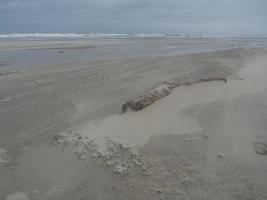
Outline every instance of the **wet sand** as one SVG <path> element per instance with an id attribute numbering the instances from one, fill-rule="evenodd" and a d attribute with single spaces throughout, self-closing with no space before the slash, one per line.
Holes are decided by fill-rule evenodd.
<path id="1" fill-rule="evenodd" d="M 217 49 L 213 51 L 186 54 L 182 55 L 162 49 L 155 51 L 153 45 L 173 45 L 174 41 L 166 40 L 155 41 L 143 40 L 143 45 L 151 48 L 148 54 L 141 51 L 128 50 L 126 57 L 117 56 L 116 48 L 112 45 L 114 52 L 104 59 L 102 53 L 97 59 L 76 61 L 60 60 L 37 64 L 28 68 L 25 61 L 25 67 L 18 68 L 15 64 L 1 66 L 0 71 L 18 69 L 17 73 L 3 73 L 0 78 L 0 199 L 14 200 L 25 199 L 141 199 L 267 199 L 267 156 L 257 154 L 254 147 L 255 142 L 267 142 L 267 89 L 267 50 L 262 48 L 243 47 L 239 48 L 232 48 L 227 41 L 215 41 Z M 129 99 L 156 87 L 166 80 L 187 80 L 193 78 L 208 78 L 211 77 L 224 77 L 228 79 L 228 84 L 217 81 L 178 87 L 171 94 L 139 112 L 129 112 L 120 115 L 121 105 Z M 58 54 L 57 50 L 63 47 L 52 43 L 31 51 L 37 51 L 41 54 L 46 52 Z M 90 43 L 96 47 L 88 49 L 71 45 L 64 47 L 67 52 L 73 47 L 73 51 L 99 51 L 96 49 L 108 40 Z M 7 42 L 10 48 L 6 52 L 17 54 L 24 51 L 26 47 Z M 140 47 L 138 41 L 130 40 L 125 44 L 115 45 L 125 47 L 130 44 Z M 229 49 L 218 50 L 227 45 Z M 193 43 L 203 43 L 202 39 Z"/>

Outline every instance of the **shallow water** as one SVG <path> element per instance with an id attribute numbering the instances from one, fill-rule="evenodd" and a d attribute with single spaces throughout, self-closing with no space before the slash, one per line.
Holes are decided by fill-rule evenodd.
<path id="1" fill-rule="evenodd" d="M 154 56 L 175 55 L 210 51 L 247 46 L 252 47 L 267 47 L 267 39 L 263 38 L 249 38 L 245 39 L 235 38 L 170 38 L 166 39 L 77 39 L 39 40 L 35 40 L 19 39 L 7 40 L 1 39 L 0 42 L 0 65 L 6 68 L 15 68 L 36 67 L 44 65 L 53 65 L 72 62 L 83 62 L 130 57 Z M 82 48 L 89 45 L 94 45 L 96 48 Z M 52 47 L 54 49 L 46 49 Z M 57 46 L 60 49 L 56 49 Z"/>

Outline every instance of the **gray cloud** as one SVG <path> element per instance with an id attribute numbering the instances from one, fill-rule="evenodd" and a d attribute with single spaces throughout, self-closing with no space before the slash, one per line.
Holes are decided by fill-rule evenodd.
<path id="1" fill-rule="evenodd" d="M 4 33 L 13 32 L 75 32 L 79 33 L 84 32 L 140 33 L 144 33 L 201 34 L 219 35 L 224 34 L 245 34 L 252 35 L 256 34 L 267 35 L 267 0 L 180 0 L 81 0 L 0 0 L 0 32 Z"/>

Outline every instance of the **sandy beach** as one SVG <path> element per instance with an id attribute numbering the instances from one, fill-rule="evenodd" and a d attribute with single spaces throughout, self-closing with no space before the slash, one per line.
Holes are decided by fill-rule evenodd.
<path id="1" fill-rule="evenodd" d="M 267 200 L 267 156 L 256 151 L 255 144 L 267 143 L 267 39 L 239 38 L 180 38 L 141 39 L 109 39 L 35 40 L 1 40 L 0 47 L 0 199 L 7 200 L 113 200 L 125 199 L 142 200 L 154 199 L 209 200 Z M 212 77 L 222 77 L 227 79 L 227 83 L 220 81 L 205 82 L 176 88 L 167 96 L 138 112 L 131 111 L 121 114 L 121 106 L 127 101 L 151 90 L 166 81 L 184 81 L 192 79 L 204 79 Z"/>

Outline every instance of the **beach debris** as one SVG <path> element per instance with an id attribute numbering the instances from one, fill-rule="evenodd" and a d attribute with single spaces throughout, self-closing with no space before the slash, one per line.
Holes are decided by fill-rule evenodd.
<path id="1" fill-rule="evenodd" d="M 255 142 L 254 145 L 255 150 L 257 154 L 266 155 L 267 155 L 267 144 L 263 142 Z"/>
<path id="2" fill-rule="evenodd" d="M 208 134 L 203 134 L 203 136 L 201 136 L 205 139 L 208 139 Z"/>
<path id="3" fill-rule="evenodd" d="M 18 73 L 21 71 L 15 70 L 11 71 L 13 70 L 8 70 L 6 71 L 0 71 L 0 76 L 2 76 L 14 74 Z"/>
<path id="4" fill-rule="evenodd" d="M 142 174 L 147 172 L 147 168 L 146 168 L 144 160 L 142 158 L 134 148 L 126 146 L 107 137 L 103 138 L 90 138 L 86 136 L 82 136 L 82 135 L 71 130 L 60 134 L 59 134 L 54 137 L 56 143 L 60 143 L 69 144 L 73 146 L 73 154 L 79 159 L 86 159 L 86 155 L 88 155 L 95 159 L 99 159 L 103 161 L 108 168 L 111 168 L 114 175 L 126 176 L 130 173 L 131 169 L 138 169 Z"/>
<path id="5" fill-rule="evenodd" d="M 127 101 L 126 103 L 122 105 L 121 110 L 122 114 L 123 113 L 127 112 L 128 108 L 129 108 L 134 111 L 139 111 L 149 106 L 160 99 L 165 97 L 169 95 L 174 88 L 181 86 L 189 86 L 195 84 L 204 82 L 217 81 L 222 81 L 226 83 L 227 83 L 227 79 L 226 78 L 218 77 L 211 77 L 213 78 L 199 79 L 191 79 L 183 81 L 178 81 L 168 82 L 166 81 L 156 88 L 140 96 L 135 99 Z"/>
<path id="6" fill-rule="evenodd" d="M 225 157 L 225 154 L 221 153 L 220 153 L 216 155 L 219 157 L 217 158 L 221 158 Z"/>
<path id="7" fill-rule="evenodd" d="M 155 89 L 141 96 L 134 100 L 127 101 L 126 103 L 122 105 L 122 113 L 128 112 L 127 111 L 127 109 L 130 108 L 135 111 L 137 111 L 141 110 L 146 107 L 152 104 L 156 101 L 164 97 L 169 95 L 174 86 L 172 83 L 164 82 L 166 83 L 164 83 Z"/>
<path id="8" fill-rule="evenodd" d="M 12 100 L 12 98 L 8 97 L 0 97 L 0 102 L 7 102 Z"/>
<path id="9" fill-rule="evenodd" d="M 129 165 L 125 162 L 117 166 L 113 169 L 113 173 L 118 174 L 122 176 L 127 176 L 129 172 Z"/>
<path id="10" fill-rule="evenodd" d="M 160 188 L 161 189 L 157 189 L 156 192 L 158 193 L 162 193 L 162 189 Z"/>

